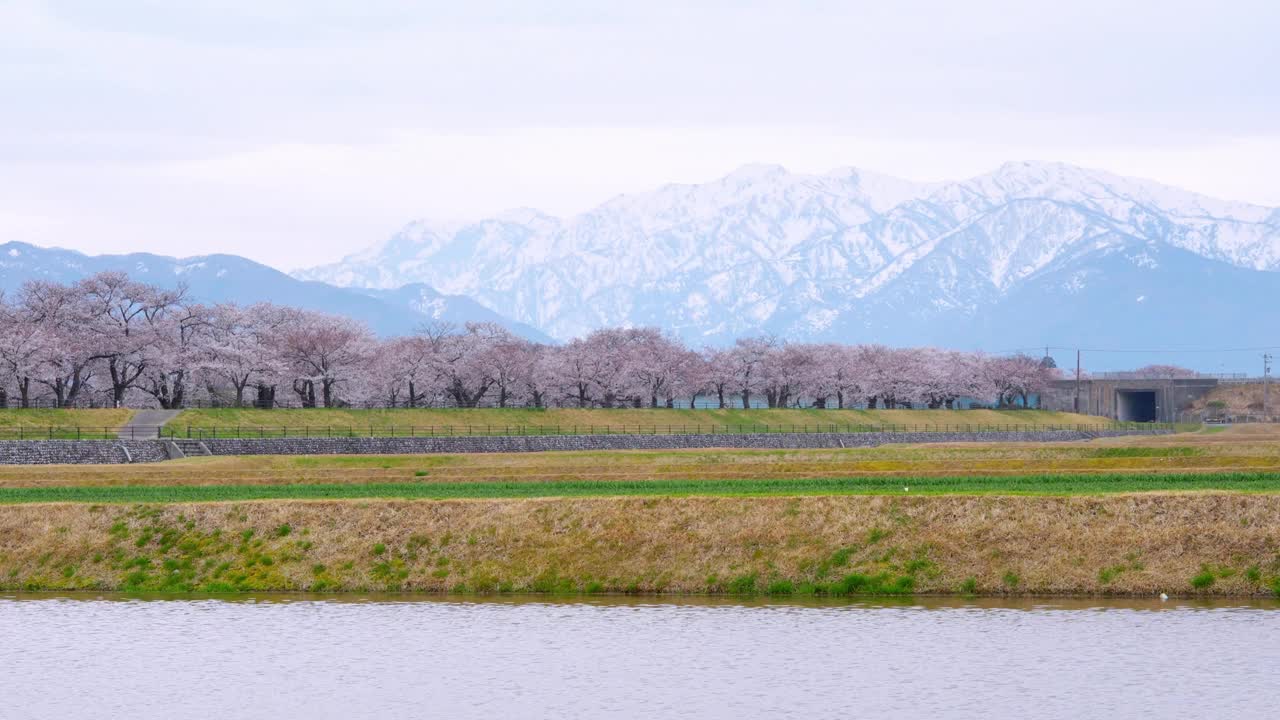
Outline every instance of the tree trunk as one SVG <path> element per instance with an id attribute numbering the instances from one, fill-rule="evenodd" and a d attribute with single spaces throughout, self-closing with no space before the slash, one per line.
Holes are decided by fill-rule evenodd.
<path id="1" fill-rule="evenodd" d="M 258 383 L 255 388 L 255 392 L 254 407 L 262 409 L 270 407 L 266 403 L 268 390 L 264 383 Z"/>
<path id="2" fill-rule="evenodd" d="M 68 391 L 66 398 L 67 405 L 74 405 L 85 385 L 90 376 L 82 375 L 80 370 L 76 370 L 73 374 L 71 387 Z"/>
<path id="3" fill-rule="evenodd" d="M 299 379 L 293 381 L 293 387 L 295 394 L 299 397 L 302 407 L 307 408 L 316 408 L 316 403 L 314 385 L 313 381 L 306 379 Z"/>

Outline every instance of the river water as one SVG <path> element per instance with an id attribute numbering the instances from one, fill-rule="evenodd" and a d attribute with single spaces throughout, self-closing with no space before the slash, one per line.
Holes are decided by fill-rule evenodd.
<path id="1" fill-rule="evenodd" d="M 1078 717 L 1242 718 L 1273 717 L 1280 705 L 1280 609 L 1274 603 L 1207 605 L 1170 602 L 1042 601 L 1018 603 L 945 601 L 900 604 L 796 604 L 628 599 L 590 601 L 394 599 L 341 600 L 275 596 L 253 600 L 0 596 L 0 718 L 766 718 L 905 718 Z"/>

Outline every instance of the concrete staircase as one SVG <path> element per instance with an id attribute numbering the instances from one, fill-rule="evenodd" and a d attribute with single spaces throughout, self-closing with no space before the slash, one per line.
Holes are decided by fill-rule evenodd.
<path id="1" fill-rule="evenodd" d="M 169 451 L 170 459 L 180 459 L 188 457 L 211 456 L 211 452 L 205 443 L 199 440 L 191 439 L 181 439 L 175 438 L 166 442 Z"/>

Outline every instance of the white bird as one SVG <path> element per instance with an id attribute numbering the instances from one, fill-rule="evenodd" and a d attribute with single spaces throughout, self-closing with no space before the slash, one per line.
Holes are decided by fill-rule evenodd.
<path id="1" fill-rule="evenodd" d="M 903 491 L 905 492 L 909 492 L 909 487 L 905 487 L 904 485 Z"/>
<path id="2" fill-rule="evenodd" d="M 1160 593 L 1159 597 L 1161 601 L 1166 601 L 1170 598 L 1167 594 L 1162 592 L 1163 593 Z"/>

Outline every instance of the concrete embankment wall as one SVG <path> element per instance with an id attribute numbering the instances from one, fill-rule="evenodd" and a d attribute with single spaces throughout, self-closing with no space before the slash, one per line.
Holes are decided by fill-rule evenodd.
<path id="1" fill-rule="evenodd" d="M 406 437 L 282 438 L 248 439 L 207 439 L 203 441 L 213 455 L 323 455 L 472 453 L 721 448 L 769 449 L 836 448 L 873 447 L 890 443 L 1023 442 L 1077 441 L 1101 437 L 1141 434 L 1164 434 L 1169 431 L 1100 430 L 1096 431 L 1054 431 L 1014 432 L 908 432 L 776 434 L 585 435 L 541 436 Z M 0 441 L 0 464 L 65 464 L 153 462 L 167 459 L 164 441 L 48 440 L 44 441 Z M 130 461 L 123 449 L 128 448 Z"/>
<path id="2" fill-rule="evenodd" d="M 310 591 L 767 593 L 780 595 L 881 593 L 1080 594 L 1269 596 L 1280 591 L 1280 494 L 1143 493 L 1087 497 L 931 496 L 679 497 L 223 502 L 131 506 L 76 503 L 0 506 L 0 590 Z"/>

